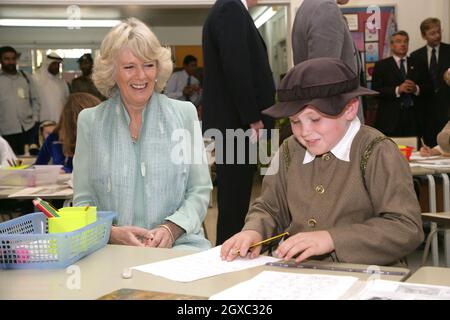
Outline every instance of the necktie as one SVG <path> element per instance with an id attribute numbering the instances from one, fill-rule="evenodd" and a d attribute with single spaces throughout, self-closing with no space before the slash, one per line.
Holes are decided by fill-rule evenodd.
<path id="1" fill-rule="evenodd" d="M 436 49 L 434 48 L 432 48 L 432 50 L 430 62 L 430 74 L 432 79 L 433 87 L 435 91 L 438 89 L 438 66 L 436 54 Z"/>
<path id="2" fill-rule="evenodd" d="M 413 105 L 412 95 L 408 93 L 402 93 L 401 96 L 403 106 L 407 109 Z M 402 76 L 402 80 L 405 81 L 407 79 L 407 75 L 405 65 L 405 59 L 401 59 L 400 62 L 400 71 Z"/>
<path id="3" fill-rule="evenodd" d="M 191 84 L 191 75 L 188 75 L 187 82 L 187 86 L 190 86 Z M 190 97 L 189 95 L 185 95 L 185 99 L 186 101 L 190 101 Z"/>

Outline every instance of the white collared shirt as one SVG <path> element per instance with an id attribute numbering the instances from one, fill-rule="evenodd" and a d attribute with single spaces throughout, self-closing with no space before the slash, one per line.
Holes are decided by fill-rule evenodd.
<path id="1" fill-rule="evenodd" d="M 246 0 L 241 0 L 241 1 L 244 5 L 247 10 L 248 10 L 248 6 Z"/>
<path id="2" fill-rule="evenodd" d="M 408 69 L 407 65 L 408 61 L 407 60 L 407 56 L 403 57 L 398 57 L 400 56 L 393 55 L 393 57 L 395 61 L 398 68 L 400 69 L 401 63 L 401 59 L 404 59 L 405 60 L 404 64 L 406 73 Z"/>
<path id="3" fill-rule="evenodd" d="M 395 55 L 393 55 L 393 57 L 395 61 L 398 68 L 400 69 L 401 61 L 401 59 L 404 59 L 405 72 L 408 73 L 408 57 L 406 56 L 402 58 Z M 401 96 L 399 92 L 399 86 L 397 86 L 395 90 L 396 97 L 398 98 Z M 416 92 L 413 94 L 417 96 L 420 94 L 420 88 L 417 84 L 416 87 L 417 89 Z"/>
<path id="4" fill-rule="evenodd" d="M 169 98 L 175 99 L 183 101 L 186 101 L 186 98 L 183 93 L 185 86 L 187 87 L 189 75 L 191 77 L 190 81 L 190 85 L 200 86 L 199 80 L 195 77 L 191 75 L 191 76 L 183 69 L 172 74 L 167 83 L 164 92 Z M 196 106 L 199 104 L 201 96 L 200 92 L 194 92 L 190 97 L 190 101 Z"/>
<path id="5" fill-rule="evenodd" d="M 429 68 L 430 64 L 432 52 L 433 47 L 427 45 L 427 58 L 428 66 Z M 437 49 L 436 50 L 436 54 L 435 52 L 436 58 L 437 63 L 439 60 L 439 51 L 440 45 L 437 46 L 433 48 Z"/>
<path id="6" fill-rule="evenodd" d="M 358 117 L 355 117 L 351 123 L 344 136 L 336 145 L 336 146 L 332 148 L 330 152 L 337 158 L 343 161 L 350 162 L 350 152 L 352 143 L 356 135 L 361 127 L 361 123 Z M 307 150 L 306 150 L 304 159 L 302 164 L 306 164 L 312 162 L 316 156 L 312 154 Z"/>

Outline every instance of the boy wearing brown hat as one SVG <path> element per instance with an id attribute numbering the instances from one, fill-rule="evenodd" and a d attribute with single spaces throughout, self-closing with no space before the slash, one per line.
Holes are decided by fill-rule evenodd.
<path id="1" fill-rule="evenodd" d="M 360 87 L 357 75 L 340 60 L 332 58 L 319 58 L 306 61 L 293 67 L 283 80 L 278 91 L 279 102 L 262 112 L 276 118 L 289 117 L 294 135 L 285 141 L 276 155 L 264 180 L 261 195 L 252 205 L 248 212 L 243 230 L 226 241 L 221 248 L 222 259 L 231 261 L 238 255 L 254 258 L 260 254 L 262 246 L 249 247 L 253 244 L 283 232 L 288 232 L 290 237 L 279 245 L 275 253 L 278 257 L 286 260 L 294 257 L 297 263 L 310 258 L 341 262 L 386 265 L 399 263 L 423 241 L 423 236 L 420 208 L 415 193 L 408 163 L 395 144 L 374 128 L 362 125 L 356 116 L 359 104 L 358 96 L 376 94 L 376 92 Z"/>

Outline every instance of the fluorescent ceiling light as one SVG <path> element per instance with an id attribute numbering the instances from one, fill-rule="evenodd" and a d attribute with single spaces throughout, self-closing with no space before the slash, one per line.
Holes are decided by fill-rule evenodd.
<path id="1" fill-rule="evenodd" d="M 0 26 L 5 26 L 28 27 L 61 27 L 72 28 L 95 27 L 111 27 L 115 26 L 121 22 L 120 20 L 90 20 L 62 19 L 59 20 L 55 19 L 54 20 L 48 19 L 0 19 Z"/>
<path id="2" fill-rule="evenodd" d="M 255 24 L 257 28 L 258 28 L 268 21 L 271 18 L 276 14 L 276 11 L 271 7 L 270 7 L 256 19 Z"/>

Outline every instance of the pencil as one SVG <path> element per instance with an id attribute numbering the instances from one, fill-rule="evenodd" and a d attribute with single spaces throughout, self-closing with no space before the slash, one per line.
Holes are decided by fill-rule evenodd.
<path id="1" fill-rule="evenodd" d="M 87 212 L 90 206 L 89 205 L 85 207 L 87 208 L 84 209 L 85 212 Z"/>
<path id="2" fill-rule="evenodd" d="M 423 137 L 420 137 L 420 141 L 421 141 L 423 147 L 429 148 L 425 143 Z"/>
<path id="3" fill-rule="evenodd" d="M 50 206 L 54 211 L 58 212 L 58 208 L 57 210 L 51 203 L 47 202 L 43 201 Z"/>
<path id="4" fill-rule="evenodd" d="M 8 160 L 7 158 L 7 161 L 10 167 L 14 167 L 14 165 L 9 158 Z"/>
<path id="5" fill-rule="evenodd" d="M 51 204 L 45 201 L 40 198 L 36 198 L 35 200 L 39 202 L 40 205 L 48 211 L 50 212 L 53 217 L 59 217 L 58 210 L 54 208 Z"/>
<path id="6" fill-rule="evenodd" d="M 41 200 L 38 198 L 32 201 L 35 207 L 37 208 L 49 218 L 54 218 L 55 216 L 45 207 L 41 204 Z"/>
<path id="7" fill-rule="evenodd" d="M 255 247 L 261 245 L 265 244 L 277 239 L 281 238 L 285 236 L 289 236 L 289 232 L 284 232 L 284 233 L 274 236 L 256 243 L 252 244 L 249 248 L 250 249 Z M 240 250 L 237 250 L 236 253 L 236 255 L 238 255 L 240 254 Z"/>

